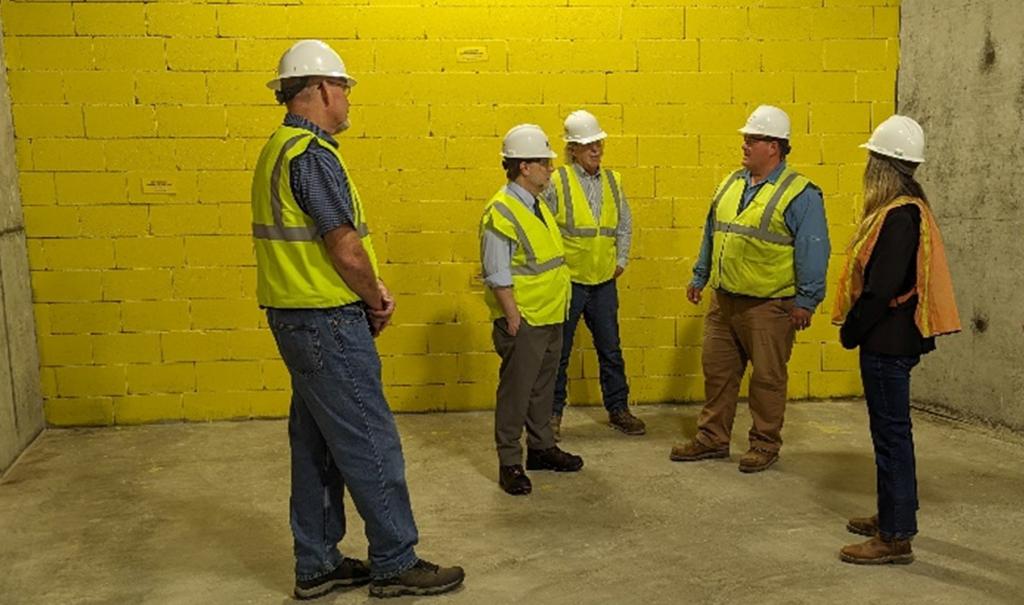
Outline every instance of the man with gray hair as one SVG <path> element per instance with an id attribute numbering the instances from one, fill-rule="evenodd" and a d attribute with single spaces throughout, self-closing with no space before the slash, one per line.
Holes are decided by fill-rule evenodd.
<path id="1" fill-rule="evenodd" d="M 380 277 L 360 195 L 350 177 L 334 137 L 348 127 L 349 95 L 355 83 L 336 52 L 319 40 L 300 40 L 280 60 L 278 77 L 267 84 L 289 113 L 264 146 L 255 169 L 252 191 L 253 233 L 257 262 L 257 296 L 293 382 L 288 432 L 291 452 L 290 516 L 296 562 L 294 595 L 301 599 L 317 598 L 336 588 L 370 583 L 370 596 L 432 595 L 450 591 L 461 584 L 465 574 L 460 567 L 441 568 L 417 557 L 414 548 L 419 539 L 405 478 L 404 460 L 397 428 L 383 393 L 380 360 L 373 340 L 387 325 L 396 306 Z M 347 489 L 365 523 L 370 563 L 341 556 L 338 546 L 346 531 L 342 493 Z"/>

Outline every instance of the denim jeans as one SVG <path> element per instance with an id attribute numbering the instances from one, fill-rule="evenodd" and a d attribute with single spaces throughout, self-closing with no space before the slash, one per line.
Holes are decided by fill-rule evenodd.
<path id="1" fill-rule="evenodd" d="M 627 409 L 629 392 L 625 374 L 625 365 L 622 355 L 619 335 L 618 314 L 619 306 L 616 279 L 595 285 L 584 285 L 573 282 L 569 314 L 563 326 L 563 338 L 560 362 L 555 387 L 553 413 L 561 415 L 566 405 L 567 395 L 567 369 L 577 325 L 581 315 L 592 335 L 598 358 L 600 383 L 604 405 L 609 413 Z"/>
<path id="2" fill-rule="evenodd" d="M 267 317 L 281 355 L 290 372 L 293 392 L 288 427 L 291 451 L 291 488 L 290 507 L 297 580 L 309 580 L 332 572 L 342 559 L 337 546 L 346 530 L 342 495 L 346 487 L 365 525 L 372 576 L 376 578 L 393 577 L 412 567 L 418 560 L 414 550 L 418 537 L 405 478 L 403 452 L 394 419 L 382 392 L 380 359 L 362 305 L 356 304 L 327 309 L 267 309 Z"/>
<path id="3" fill-rule="evenodd" d="M 871 435 L 874 447 L 877 475 L 877 493 L 880 536 L 886 539 L 908 540 L 917 533 L 916 512 L 918 508 L 915 459 L 910 412 L 910 371 L 919 362 L 920 356 L 894 356 L 874 353 L 860 349 L 861 374 L 869 413 Z"/>

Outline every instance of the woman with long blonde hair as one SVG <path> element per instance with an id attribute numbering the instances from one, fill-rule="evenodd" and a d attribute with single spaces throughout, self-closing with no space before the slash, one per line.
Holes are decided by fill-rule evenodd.
<path id="1" fill-rule="evenodd" d="M 914 557 L 910 541 L 918 531 L 916 515 L 918 507 L 914 450 L 910 412 L 910 372 L 923 355 L 935 349 L 935 337 L 961 330 L 941 236 L 923 188 L 913 175 L 924 159 L 924 135 L 920 125 L 909 117 L 894 115 L 880 125 L 865 145 L 870 154 L 864 176 L 864 207 L 861 222 L 847 250 L 847 260 L 838 284 L 832 322 L 841 325 L 840 340 L 845 349 L 859 348 L 861 374 L 868 411 L 877 472 L 877 514 L 848 520 L 848 531 L 871 537 L 868 541 L 843 547 L 839 553 L 842 561 L 859 564 L 910 563 Z"/>

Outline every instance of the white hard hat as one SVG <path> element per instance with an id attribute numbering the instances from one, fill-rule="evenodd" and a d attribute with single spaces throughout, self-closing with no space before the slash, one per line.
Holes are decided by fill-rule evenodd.
<path id="1" fill-rule="evenodd" d="M 608 136 L 601 128 L 596 117 L 588 111 L 582 110 L 578 110 L 569 114 L 564 123 L 564 132 L 563 141 L 585 145 L 592 142 L 604 139 Z"/>
<path id="2" fill-rule="evenodd" d="M 874 131 L 868 141 L 860 146 L 882 155 L 909 162 L 920 163 L 925 162 L 924 153 L 925 143 L 923 130 L 917 122 L 909 117 L 898 115 L 893 115 L 880 124 Z"/>
<path id="3" fill-rule="evenodd" d="M 748 135 L 763 136 L 788 140 L 790 136 L 790 120 L 787 114 L 780 108 L 769 105 L 759 105 L 749 117 L 743 128 L 739 129 L 740 133 Z"/>
<path id="4" fill-rule="evenodd" d="M 350 86 L 354 86 L 357 82 L 347 72 L 341 57 L 330 46 L 319 40 L 301 40 L 295 44 L 283 54 L 279 62 L 278 77 L 268 82 L 266 87 L 276 90 L 281 90 L 281 83 L 283 79 L 311 76 L 318 76 L 340 78 L 345 78 Z"/>
<path id="5" fill-rule="evenodd" d="M 547 137 L 539 126 L 532 124 L 520 124 L 509 130 L 504 137 L 501 155 L 505 158 L 523 159 L 544 158 L 554 158 L 558 155 L 551 150 Z"/>

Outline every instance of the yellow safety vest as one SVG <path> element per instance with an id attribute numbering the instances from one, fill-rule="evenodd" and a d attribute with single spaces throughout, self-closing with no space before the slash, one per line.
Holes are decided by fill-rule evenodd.
<path id="1" fill-rule="evenodd" d="M 578 175 L 573 167 L 561 166 L 554 175 L 552 181 L 558 200 L 556 219 L 564 240 L 565 254 L 573 282 L 588 285 L 601 284 L 613 278 L 617 263 L 616 232 L 619 222 L 621 204 L 620 175 L 610 170 L 605 169 L 602 181 L 602 201 L 599 221 L 595 222 L 593 215 Z"/>
<path id="2" fill-rule="evenodd" d="M 739 212 L 745 181 L 742 170 L 733 173 L 720 184 L 713 202 L 714 230 L 711 272 L 709 284 L 714 288 L 737 294 L 763 298 L 791 297 L 796 294 L 793 238 L 785 223 L 784 214 L 792 200 L 810 184 L 809 179 L 786 167 L 774 182 L 765 182 L 746 208 Z"/>
<path id="3" fill-rule="evenodd" d="M 485 230 L 491 230 L 515 242 L 516 246 L 511 261 L 511 269 L 515 302 L 522 316 L 530 326 L 550 325 L 564 322 L 568 314 L 571 287 L 569 270 L 566 265 L 562 240 L 553 216 L 543 202 L 536 201 L 544 218 L 543 222 L 503 187 L 489 201 L 484 211 L 480 227 L 481 242 Z M 492 320 L 504 317 L 504 312 L 490 288 L 485 288 L 485 299 L 490 310 Z"/>
<path id="4" fill-rule="evenodd" d="M 344 281 L 335 269 L 313 220 L 299 206 L 291 189 L 290 164 L 316 139 L 316 135 L 304 129 L 281 125 L 262 149 L 255 171 L 252 188 L 253 233 L 257 263 L 257 299 L 260 306 L 278 308 L 328 308 L 357 302 L 362 299 Z M 376 274 L 377 262 L 359 195 L 352 181 L 348 179 L 354 224 Z M 344 171 L 349 174 L 342 157 L 333 145 L 323 145 L 335 154 Z"/>

